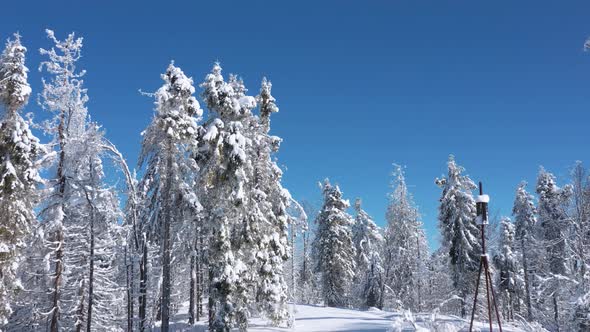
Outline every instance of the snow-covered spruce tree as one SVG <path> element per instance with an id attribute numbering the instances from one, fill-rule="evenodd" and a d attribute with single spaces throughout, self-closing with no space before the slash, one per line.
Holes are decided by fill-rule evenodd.
<path id="1" fill-rule="evenodd" d="M 427 266 L 429 251 L 419 212 L 407 187 L 402 167 L 395 164 L 393 191 L 389 196 L 389 202 L 386 214 L 387 226 L 385 232 L 384 256 L 385 274 L 383 287 L 387 289 L 386 306 L 398 309 L 408 309 L 415 312 L 423 310 L 423 292 L 425 287 Z"/>
<path id="2" fill-rule="evenodd" d="M 194 192 L 195 184 L 194 180 L 198 170 L 196 162 L 187 156 L 197 147 L 198 124 L 202 111 L 198 102 L 193 95 L 195 91 L 192 79 L 186 76 L 181 69 L 171 63 L 162 77 L 164 84 L 155 92 L 155 115 L 143 134 L 142 149 L 139 161 L 139 166 L 145 166 L 145 172 L 140 185 L 145 194 L 141 219 L 149 239 L 160 246 L 162 268 L 161 289 L 159 316 L 162 322 L 161 327 L 162 331 L 168 331 L 170 315 L 171 283 L 171 228 L 174 224 L 183 222 L 181 212 L 186 205 L 199 211 L 200 205 Z M 153 292 L 157 290 L 147 290 Z"/>
<path id="3" fill-rule="evenodd" d="M 41 182 L 37 160 L 44 151 L 37 138 L 33 136 L 26 121 L 22 117 L 20 112 L 27 102 L 31 93 L 31 89 L 27 81 L 28 70 L 25 64 L 25 58 L 26 48 L 20 43 L 20 35 L 14 34 L 14 40 L 8 40 L 5 48 L 0 58 L 0 104 L 4 111 L 0 123 L 0 326 L 5 325 L 12 312 L 11 304 L 15 299 L 15 294 L 21 290 L 20 280 L 17 276 L 17 269 L 23 258 L 23 250 L 28 237 L 35 226 L 35 214 L 33 209 L 37 202 L 39 194 L 38 187 Z"/>
<path id="4" fill-rule="evenodd" d="M 198 186 L 201 191 L 200 198 L 204 208 L 208 238 L 207 258 L 209 287 L 209 296 L 208 305 L 210 330 L 224 332 L 236 327 L 246 331 L 249 317 L 248 281 L 246 274 L 247 270 L 241 250 L 243 229 L 249 225 L 250 207 L 246 190 L 248 174 L 252 174 L 252 164 L 247 155 L 252 143 L 246 136 L 247 124 L 256 104 L 255 98 L 244 95 L 244 88 L 235 77 L 230 77 L 229 83 L 224 81 L 219 64 L 215 64 L 212 71 L 201 85 L 204 89 L 203 96 L 212 117 L 207 123 L 201 135 L 200 145 L 196 159 L 201 168 L 200 182 Z"/>
<path id="5" fill-rule="evenodd" d="M 354 295 L 358 295 L 358 305 L 364 308 L 380 306 L 381 300 L 381 288 L 383 273 L 382 261 L 380 255 L 381 247 L 383 243 L 383 238 L 378 227 L 373 220 L 362 208 L 360 199 L 355 200 L 355 208 L 356 214 L 354 223 L 352 227 L 352 240 L 356 251 L 355 259 L 356 269 L 353 284 L 356 290 Z"/>
<path id="6" fill-rule="evenodd" d="M 467 312 L 467 297 L 474 290 L 481 248 L 478 238 L 479 231 L 475 221 L 476 215 L 476 206 L 471 191 L 476 188 L 475 183 L 467 176 L 463 174 L 464 168 L 456 164 L 454 157 L 450 155 L 448 162 L 448 177 L 436 180 L 436 184 L 442 188 L 438 217 L 441 234 L 441 246 L 448 252 L 451 275 L 455 289 L 461 301 L 460 310 L 461 317 L 465 317 Z"/>
<path id="7" fill-rule="evenodd" d="M 290 319 L 287 305 L 287 285 L 284 278 L 283 265 L 290 256 L 291 250 L 287 235 L 288 227 L 291 223 L 291 235 L 293 239 L 298 225 L 297 220 L 306 220 L 307 218 L 302 208 L 292 198 L 288 191 L 281 186 L 282 171 L 271 157 L 278 151 L 281 140 L 279 137 L 269 135 L 271 114 L 279 111 L 271 92 L 272 84 L 264 78 L 257 98 L 260 110 L 259 117 L 249 118 L 254 121 L 250 126 L 252 134 L 252 148 L 250 152 L 253 163 L 253 181 L 249 182 L 252 203 L 254 207 L 251 211 L 253 216 L 252 234 L 245 234 L 254 248 L 258 271 L 255 282 L 256 290 L 256 305 L 261 314 L 268 318 L 276 326 L 286 323 L 290 323 Z M 289 206 L 299 210 L 299 218 L 290 215 L 288 211 Z"/>
<path id="8" fill-rule="evenodd" d="M 533 321 L 534 317 L 532 304 L 533 282 L 530 278 L 529 272 L 533 266 L 538 251 L 538 247 L 534 237 L 537 220 L 536 215 L 536 208 L 531 194 L 526 191 L 526 182 L 522 182 L 518 187 L 516 191 L 516 195 L 512 211 L 515 222 L 515 239 L 520 257 L 522 278 L 524 282 L 524 292 L 523 296 L 526 307 L 526 316 L 528 321 Z"/>
<path id="9" fill-rule="evenodd" d="M 333 307 L 343 307 L 349 304 L 351 283 L 355 275 L 355 250 L 352 241 L 351 227 L 355 221 L 346 211 L 349 206 L 348 200 L 344 200 L 339 187 L 331 185 L 327 179 L 321 187 L 324 199 L 323 207 L 316 219 L 317 231 L 313 246 L 316 273 L 320 273 L 322 294 L 325 305 Z"/>
<path id="10" fill-rule="evenodd" d="M 203 96 L 212 115 L 201 134 L 200 144 L 196 158 L 202 170 L 199 184 L 200 196 L 203 203 L 209 240 L 207 249 L 210 286 L 209 293 L 209 328 L 216 331 L 227 331 L 234 326 L 245 331 L 252 309 L 267 318 L 275 325 L 287 322 L 289 317 L 286 305 L 287 290 L 284 278 L 283 265 L 290 251 L 287 235 L 287 227 L 295 218 L 288 213 L 289 208 L 302 210 L 281 185 L 282 172 L 272 157 L 279 147 L 281 139 L 269 135 L 271 114 L 279 111 L 271 94 L 271 83 L 263 79 L 260 95 L 256 98 L 246 95 L 247 91 L 241 79 L 231 74 L 228 81 L 224 81 L 219 64 L 215 64 L 212 71 L 201 85 L 205 90 Z M 259 101 L 260 113 L 257 117 L 252 112 Z"/>
<path id="11" fill-rule="evenodd" d="M 500 230 L 500 235 L 498 252 L 493 259 L 498 274 L 497 287 L 497 292 L 503 313 L 503 317 L 508 320 L 514 320 L 514 311 L 520 312 L 520 297 L 523 293 L 522 288 L 523 282 L 518 255 L 515 249 L 515 227 L 509 218 L 506 217 L 501 219 Z"/>
<path id="12" fill-rule="evenodd" d="M 557 186 L 554 175 L 541 168 L 538 175 L 536 189 L 539 199 L 538 207 L 539 225 L 545 249 L 544 256 L 538 272 L 541 279 L 539 287 L 541 294 L 537 300 L 542 310 L 543 317 L 539 317 L 544 325 L 556 330 L 562 329 L 569 320 L 565 313 L 571 313 L 566 296 L 566 291 L 570 286 L 570 265 L 569 261 L 571 246 L 569 239 L 571 224 L 566 211 L 567 206 L 573 190 L 570 185 L 561 188 Z"/>

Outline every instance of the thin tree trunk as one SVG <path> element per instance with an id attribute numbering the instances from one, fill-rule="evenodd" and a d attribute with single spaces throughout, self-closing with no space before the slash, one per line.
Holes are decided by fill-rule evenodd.
<path id="1" fill-rule="evenodd" d="M 59 229 L 57 236 L 58 249 L 56 252 L 56 256 L 55 277 L 53 295 L 53 304 L 50 326 L 50 332 L 58 332 L 59 328 L 59 318 L 60 314 L 59 307 L 59 302 L 61 289 L 62 273 L 63 269 L 62 265 L 63 253 L 63 231 Z"/>
<path id="2" fill-rule="evenodd" d="M 195 325 L 195 298 L 196 288 L 195 290 L 197 276 L 196 265 L 196 248 L 197 238 L 196 240 L 197 235 L 195 233 L 195 238 L 193 242 L 193 247 L 191 251 L 190 268 L 190 279 L 189 284 L 190 282 L 189 299 L 189 325 Z"/>
<path id="3" fill-rule="evenodd" d="M 212 296 L 213 292 L 215 292 L 214 286 L 211 280 L 213 280 L 214 276 L 212 268 L 209 266 L 209 288 L 208 309 L 208 322 L 209 330 L 214 331 L 215 308 L 214 304 L 214 300 Z"/>
<path id="4" fill-rule="evenodd" d="M 379 309 L 383 309 L 384 305 L 385 298 L 385 294 L 386 280 L 388 279 L 390 270 L 389 265 L 386 269 L 385 276 L 384 275 L 381 279 L 380 277 L 380 289 L 381 295 L 378 307 Z"/>
<path id="5" fill-rule="evenodd" d="M 94 216 L 94 206 L 92 202 L 92 198 L 88 195 L 88 191 L 85 190 L 84 193 L 86 196 L 86 201 L 90 209 L 90 254 L 88 258 L 88 267 L 89 271 L 88 284 L 88 305 L 86 327 L 86 331 L 89 332 L 91 331 L 92 323 L 92 305 L 94 301 Z M 92 160 L 90 163 L 90 175 L 94 174 L 94 169 L 92 166 Z M 82 326 L 82 317 L 80 317 L 80 330 Z M 79 310 L 83 312 L 83 307 Z"/>
<path id="6" fill-rule="evenodd" d="M 146 328 L 146 322 L 147 300 L 147 281 L 148 269 L 147 271 L 148 258 L 147 239 L 144 234 L 142 249 L 143 247 L 142 258 L 140 264 L 140 281 L 139 290 L 140 294 L 139 303 L 139 331 L 144 332 Z"/>
<path id="7" fill-rule="evenodd" d="M 80 286 L 78 294 L 80 298 L 79 306 L 76 317 L 76 321 L 75 325 L 76 329 L 76 332 L 80 332 L 82 331 L 84 316 L 84 293 L 85 281 L 83 280 L 81 285 Z"/>
<path id="8" fill-rule="evenodd" d="M 155 307 L 160 309 L 155 310 L 155 318 L 154 316 L 155 321 L 162 321 L 162 313 L 161 309 L 162 305 L 162 289 L 160 288 L 157 299 Z"/>
<path id="9" fill-rule="evenodd" d="M 92 306 L 94 299 L 93 294 L 94 296 L 94 216 L 90 216 L 90 221 L 90 278 L 88 281 L 88 321 L 86 327 L 86 332 L 90 332 L 90 328 L 92 327 Z"/>
<path id="10" fill-rule="evenodd" d="M 291 240 L 290 238 L 291 246 L 291 285 L 292 299 L 291 299 L 295 304 L 296 292 L 295 271 L 295 231 L 296 229 L 292 222 L 291 225 L 291 235 L 290 233 Z"/>
<path id="11" fill-rule="evenodd" d="M 422 288 L 421 281 L 416 279 L 417 283 L 417 287 L 418 303 L 418 307 L 417 305 L 418 312 L 422 312 Z M 417 250 L 418 258 L 418 262 L 422 262 L 420 246 L 420 238 L 418 235 L 416 238 Z M 415 271 L 419 273 L 420 275 L 422 271 Z"/>
<path id="12" fill-rule="evenodd" d="M 134 312 L 133 303 L 134 305 L 133 296 L 133 259 L 129 257 L 128 247 L 126 244 L 125 249 L 126 274 L 126 281 L 127 291 L 126 289 L 127 297 L 127 332 L 133 332 L 133 318 Z"/>
<path id="13" fill-rule="evenodd" d="M 558 301 L 557 290 L 553 295 L 554 316 L 554 318 L 556 326 L 556 331 L 558 332 L 560 331 L 559 316 L 559 310 Z"/>
<path id="14" fill-rule="evenodd" d="M 533 316 L 531 303 L 530 290 L 530 286 L 528 268 L 528 260 L 526 252 L 528 248 L 525 248 L 525 241 L 524 236 L 521 240 L 521 248 L 523 255 L 524 282 L 525 284 L 525 298 L 527 309 L 527 317 L 529 322 L 532 322 L 534 317 Z"/>
<path id="15" fill-rule="evenodd" d="M 95 221 L 94 214 L 94 209 L 92 204 L 89 198 L 88 193 L 86 193 L 87 200 L 89 201 L 91 207 L 90 220 L 90 246 L 89 269 L 89 274 L 88 297 L 87 324 L 87 332 L 91 332 L 92 321 L 93 301 L 94 267 L 94 257 L 95 245 L 94 222 Z"/>
<path id="16" fill-rule="evenodd" d="M 307 247 L 308 237 L 307 230 L 304 230 L 302 235 L 303 241 L 303 255 L 302 268 L 300 278 L 301 286 L 306 288 L 302 288 L 303 292 L 301 298 L 303 304 L 309 304 L 309 300 L 307 297 L 309 284 L 310 280 L 307 280 L 308 275 L 307 268 Z"/>
<path id="17" fill-rule="evenodd" d="M 59 328 L 59 320 L 60 316 L 59 303 L 60 299 L 63 268 L 63 249 L 64 243 L 63 222 L 57 231 L 56 240 L 58 246 L 56 251 L 54 283 L 52 308 L 50 326 L 50 332 L 58 332 Z M 63 203 L 66 185 L 66 178 L 64 174 L 65 152 L 65 111 L 61 110 L 60 120 L 58 128 L 58 133 L 60 148 L 60 154 L 57 172 L 57 176 L 59 183 L 59 195 L 61 200 L 60 204 L 63 213 L 64 205 L 64 201 Z"/>
<path id="18" fill-rule="evenodd" d="M 169 332 L 170 299 L 171 286 L 170 281 L 170 262 L 171 258 L 170 237 L 170 228 L 172 211 L 175 207 L 171 206 L 171 202 L 175 202 L 174 195 L 172 191 L 173 162 L 172 155 L 169 155 L 167 159 L 167 173 L 164 197 L 166 197 L 168 203 L 165 206 L 164 216 L 162 228 L 162 271 L 163 275 L 162 280 L 162 294 L 160 306 L 161 312 L 161 332 Z M 169 140 L 168 145 L 168 151 L 172 151 L 172 144 Z"/>
<path id="19" fill-rule="evenodd" d="M 465 300 L 466 297 L 466 293 L 462 291 L 461 296 L 461 317 L 464 318 L 466 317 L 466 313 L 467 311 L 466 306 L 467 304 Z M 490 291 L 486 289 L 486 291 L 487 291 L 489 292 Z M 486 285 L 487 288 L 487 283 Z M 486 281 L 487 282 L 487 278 Z M 489 305 L 488 307 L 490 307 Z M 491 310 L 490 308 L 489 310 Z"/>
<path id="20" fill-rule="evenodd" d="M 197 274 L 197 292 L 196 296 L 197 302 L 197 321 L 199 321 L 203 314 L 203 306 L 204 282 L 204 259 L 203 236 L 203 230 L 200 226 L 198 229 L 198 241 L 196 262 Z"/>
<path id="21" fill-rule="evenodd" d="M 391 268 L 391 263 L 390 265 L 391 259 L 391 250 L 387 248 L 388 258 L 386 265 L 385 271 L 385 275 L 380 281 L 380 288 L 381 296 L 378 308 L 382 310 L 384 306 L 385 294 L 385 290 L 386 284 L 388 281 Z"/>

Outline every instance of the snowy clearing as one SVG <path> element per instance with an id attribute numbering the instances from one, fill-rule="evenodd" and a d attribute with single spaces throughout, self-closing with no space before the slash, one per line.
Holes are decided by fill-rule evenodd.
<path id="1" fill-rule="evenodd" d="M 468 331 L 469 322 L 458 317 L 432 314 L 418 314 L 413 316 L 408 314 L 391 312 L 372 309 L 365 311 L 306 305 L 296 305 L 295 310 L 295 323 L 293 328 L 280 328 L 270 327 L 262 320 L 257 318 L 251 319 L 249 331 L 266 332 L 284 332 L 288 331 L 303 332 L 324 332 L 328 331 L 335 332 L 341 331 L 378 332 L 408 332 L 413 331 L 424 332 L 428 331 L 445 332 L 451 332 Z M 171 331 L 207 331 L 205 322 L 201 322 L 191 329 L 186 323 L 188 316 L 184 313 L 180 313 L 175 318 L 176 323 L 170 325 Z M 541 331 L 532 327 L 525 329 L 503 324 L 503 332 Z M 476 325 L 475 331 L 488 331 L 486 324 L 481 322 Z"/>

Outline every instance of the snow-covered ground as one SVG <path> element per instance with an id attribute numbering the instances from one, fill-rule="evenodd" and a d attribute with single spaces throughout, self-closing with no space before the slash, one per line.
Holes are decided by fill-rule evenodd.
<path id="1" fill-rule="evenodd" d="M 336 332 L 340 331 L 355 332 L 403 332 L 416 331 L 423 332 L 427 331 L 450 332 L 468 331 L 469 322 L 458 317 L 432 314 L 419 314 L 415 315 L 383 311 L 376 309 L 365 311 L 343 309 L 317 306 L 298 305 L 293 308 L 295 312 L 295 322 L 293 328 L 281 328 L 269 327 L 263 320 L 255 318 L 251 320 L 249 331 L 264 332 Z M 186 324 L 186 314 L 178 314 L 175 320 L 177 323 L 171 325 L 171 331 L 206 331 L 204 321 L 191 329 Z M 519 328 L 511 325 L 503 324 L 503 331 L 508 332 L 543 331 L 533 327 Z M 477 323 L 475 331 L 489 331 L 488 325 L 483 323 Z M 495 325 L 494 331 L 498 330 Z"/>

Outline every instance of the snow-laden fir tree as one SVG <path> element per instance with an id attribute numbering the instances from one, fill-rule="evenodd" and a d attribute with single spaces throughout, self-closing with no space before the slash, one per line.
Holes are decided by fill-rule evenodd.
<path id="1" fill-rule="evenodd" d="M 536 215 L 536 209 L 533 196 L 526 191 L 527 182 L 522 182 L 517 189 L 512 212 L 515 222 L 515 239 L 520 257 L 522 278 L 524 283 L 524 302 L 526 306 L 526 316 L 528 321 L 533 321 L 534 317 L 532 304 L 533 284 L 529 272 L 533 266 L 536 257 L 535 253 L 538 252 L 538 245 L 534 239 L 537 220 Z"/>
<path id="2" fill-rule="evenodd" d="M 395 164 L 393 187 L 393 191 L 389 196 L 389 202 L 386 213 L 387 226 L 385 232 L 385 242 L 383 250 L 385 270 L 384 289 L 387 289 L 386 306 L 398 309 L 408 309 L 416 312 L 422 310 L 424 301 L 423 296 L 426 280 L 429 251 L 419 212 L 407 187 L 403 170 L 401 166 Z"/>
<path id="3" fill-rule="evenodd" d="M 569 238 L 571 224 L 566 209 L 572 194 L 572 189 L 570 185 L 560 188 L 556 183 L 554 175 L 541 168 L 538 175 L 536 189 L 539 199 L 538 206 L 539 228 L 542 238 L 544 250 L 544 257 L 539 266 L 538 275 L 540 279 L 539 286 L 541 295 L 537 299 L 541 308 L 543 317 L 538 317 L 543 324 L 558 331 L 564 327 L 569 320 L 566 313 L 571 313 L 565 290 L 570 287 L 570 265 L 569 261 L 571 246 Z"/>
<path id="4" fill-rule="evenodd" d="M 194 96 L 195 90 L 192 79 L 186 76 L 181 69 L 171 63 L 162 77 L 164 84 L 155 92 L 155 115 L 143 134 L 142 150 L 139 161 L 139 166 L 145 166 L 145 172 L 140 187 L 144 194 L 145 199 L 141 216 L 141 220 L 149 239 L 160 246 L 162 270 L 161 283 L 161 294 L 158 300 L 162 331 L 168 331 L 170 315 L 171 287 L 171 272 L 172 246 L 171 229 L 175 224 L 184 222 L 181 212 L 190 207 L 195 211 L 200 211 L 200 204 L 194 191 L 195 185 L 195 177 L 198 171 L 197 163 L 188 156 L 197 146 L 198 122 L 203 114 L 198 102 Z"/>
<path id="5" fill-rule="evenodd" d="M 475 183 L 467 176 L 463 174 L 464 168 L 458 165 L 451 154 L 448 161 L 448 174 L 446 178 L 436 179 L 436 184 L 442 188 L 442 195 L 440 200 L 438 220 L 441 233 L 441 245 L 447 252 L 449 256 L 450 271 L 454 286 L 461 303 L 460 308 L 461 317 L 465 317 L 467 313 L 467 297 L 474 291 L 477 271 L 481 252 L 481 246 L 478 239 L 479 231 L 475 221 L 476 215 L 476 207 L 472 192 L 476 187 Z"/>
<path id="6" fill-rule="evenodd" d="M 350 304 L 350 295 L 351 283 L 355 275 L 355 249 L 352 240 L 351 227 L 354 223 L 353 219 L 346 211 L 350 205 L 349 201 L 344 199 L 339 187 L 331 185 L 326 179 L 321 187 L 324 199 L 322 208 L 316 219 L 317 230 L 313 245 L 313 249 L 315 261 L 315 271 L 321 275 L 320 282 L 324 304 L 333 307 L 342 307 Z"/>
<path id="7" fill-rule="evenodd" d="M 36 225 L 34 209 L 39 196 L 38 187 L 40 183 L 38 159 L 44 151 L 37 138 L 31 134 L 28 123 L 22 118 L 20 112 L 27 102 L 31 93 L 31 89 L 27 81 L 28 70 L 25 64 L 25 58 L 26 48 L 21 44 L 20 35 L 14 34 L 14 40 L 8 40 L 5 48 L 0 57 L 0 107 L 3 111 L 0 121 L 0 326 L 5 325 L 12 312 L 11 305 L 15 299 L 15 294 L 23 289 L 17 274 L 17 269 L 23 258 L 23 250 L 26 245 L 28 235 Z"/>
<path id="8" fill-rule="evenodd" d="M 256 105 L 255 97 L 245 96 L 245 88 L 235 76 L 231 76 L 228 82 L 224 81 L 219 64 L 215 64 L 212 71 L 201 85 L 204 89 L 203 96 L 211 115 L 201 135 L 201 144 L 196 159 L 201 167 L 201 179 L 199 183 L 201 202 L 204 208 L 207 231 L 209 235 L 207 256 L 209 287 L 209 328 L 213 331 L 228 331 L 235 326 L 243 330 L 247 329 L 249 310 L 248 286 L 251 282 L 247 275 L 247 269 L 241 249 L 243 241 L 244 230 L 250 223 L 251 206 L 246 188 L 249 174 L 252 174 L 253 166 L 247 155 L 252 148 L 252 140 L 246 137 L 252 111 Z"/>
<path id="9" fill-rule="evenodd" d="M 376 307 L 380 305 L 381 301 L 381 288 L 383 273 L 382 260 L 380 254 L 383 242 L 383 237 L 379 228 L 372 219 L 362 208 L 362 203 L 360 199 L 356 199 L 355 204 L 356 217 L 352 229 L 352 238 L 356 253 L 355 258 L 356 267 L 354 285 L 357 289 L 354 295 L 358 295 L 358 304 L 362 307 Z"/>
<path id="10" fill-rule="evenodd" d="M 516 251 L 515 234 L 515 226 L 508 217 L 504 217 L 500 222 L 500 235 L 498 252 L 495 256 L 493 261 L 496 267 L 497 274 L 497 293 L 504 319 L 510 320 L 514 320 L 514 312 L 520 312 L 520 298 L 523 293 L 522 288 L 523 283 L 520 262 Z"/>

